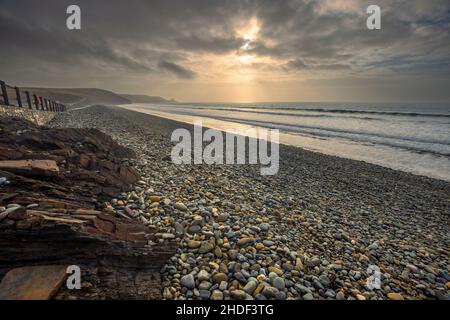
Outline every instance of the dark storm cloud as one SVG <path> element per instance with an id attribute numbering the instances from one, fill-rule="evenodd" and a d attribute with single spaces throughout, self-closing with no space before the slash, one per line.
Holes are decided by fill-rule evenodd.
<path id="1" fill-rule="evenodd" d="M 290 61 L 283 66 L 287 71 L 298 70 L 342 70 L 351 69 L 351 66 L 347 64 L 339 63 L 323 64 L 309 64 L 305 63 L 302 59 L 298 59 Z"/>
<path id="2" fill-rule="evenodd" d="M 0 5 L 0 35 L 2 42 L 0 74 L 14 78 L 23 75 L 33 78 L 66 68 L 70 69 L 66 77 L 79 77 L 85 73 L 91 74 L 95 70 L 104 75 L 130 76 L 144 74 L 165 74 L 188 80 L 200 75 L 195 65 L 187 63 L 189 56 L 206 53 L 215 54 L 242 53 L 244 43 L 246 53 L 278 60 L 282 72 L 324 71 L 328 70 L 362 72 L 381 69 L 398 73 L 406 73 L 416 70 L 422 73 L 443 76 L 442 68 L 435 68 L 438 61 L 448 71 L 450 51 L 449 13 L 450 3 L 445 0 L 423 1 L 418 0 L 376 1 L 382 8 L 382 31 L 369 32 L 365 27 L 367 1 L 347 1 L 356 4 L 353 8 L 342 10 L 331 1 L 289 0 L 244 0 L 240 1 L 166 0 L 131 0 L 127 1 L 69 0 L 1 0 Z M 67 6 L 76 3 L 82 8 L 82 31 L 70 31 L 65 28 L 66 10 Z M 255 16 L 260 24 L 259 36 L 250 42 L 236 34 L 236 26 L 248 21 Z M 410 58 L 401 61 L 395 58 L 406 55 Z M 259 69 L 264 69 L 264 65 L 258 63 Z"/>
<path id="3" fill-rule="evenodd" d="M 194 78 L 195 74 L 195 73 L 183 67 L 171 62 L 165 61 L 160 61 L 158 65 L 161 69 L 166 70 L 182 78 L 186 79 L 190 79 Z"/>
<path id="4" fill-rule="evenodd" d="M 161 32 L 152 37 L 152 23 L 143 24 L 143 20 L 135 22 L 133 15 L 126 7 L 104 8 L 100 6 L 96 7 L 94 1 L 83 3 L 78 2 L 82 10 L 82 31 L 68 31 L 65 26 L 65 10 L 67 6 L 63 1 L 41 1 L 39 6 L 34 2 L 20 1 L 20 5 L 6 0 L 0 7 L 0 30 L 2 38 L 8 44 L 2 53 L 3 59 L 11 62 L 11 66 L 28 63 L 28 67 L 41 68 L 45 65 L 63 63 L 79 64 L 79 67 L 96 65 L 100 68 L 104 67 L 133 72 L 158 72 L 158 61 L 163 57 L 171 56 L 170 48 L 140 48 L 147 39 L 151 44 L 152 38 L 158 43 L 167 36 L 163 27 Z M 25 61 L 13 61 L 18 51 L 20 56 L 29 53 Z M 177 73 L 184 78 L 190 71 L 179 67 L 182 71 Z M 132 20 L 135 27 L 128 25 Z M 109 10 L 110 19 L 106 18 Z"/>
<path id="5" fill-rule="evenodd" d="M 199 51 L 221 53 L 239 48 L 243 41 L 229 35 L 232 31 L 229 16 L 220 14 L 224 7 L 211 5 L 210 2 L 196 1 L 188 4 L 184 1 L 135 1 L 120 2 L 94 1 L 75 1 L 81 7 L 82 19 L 82 31 L 70 31 L 65 28 L 66 7 L 74 1 L 4 1 L 0 2 L 0 35 L 7 45 L 2 52 L 2 59 L 11 62 L 2 66 L 1 72 L 6 72 L 8 67 L 16 69 L 21 66 L 28 69 L 37 69 L 42 73 L 49 64 L 53 65 L 66 63 L 79 64 L 81 73 L 83 67 L 91 68 L 95 65 L 101 72 L 105 69 L 114 69 L 133 72 L 158 72 L 162 69 L 185 79 L 193 78 L 194 72 L 183 66 L 184 52 Z M 211 35 L 209 29 L 214 26 L 218 35 Z M 23 61 L 15 61 L 18 56 Z"/>
<path id="6" fill-rule="evenodd" d="M 285 6 L 278 6 L 279 3 L 270 5 L 261 5 L 258 10 L 259 16 L 264 22 L 262 41 L 251 44 L 249 51 L 259 55 L 270 56 L 290 60 L 286 66 L 292 66 L 293 70 L 312 69 L 302 65 L 301 59 L 309 59 L 322 60 L 322 66 L 317 65 L 317 69 L 326 69 L 335 66 L 331 69 L 347 69 L 342 62 L 365 64 L 364 58 L 369 55 L 375 56 L 379 59 L 391 58 L 404 53 L 424 59 L 437 59 L 450 56 L 450 42 L 449 27 L 450 19 L 447 13 L 450 7 L 450 3 L 443 1 L 430 1 L 429 6 L 420 1 L 377 1 L 382 9 L 382 30 L 370 32 L 365 27 L 366 17 L 364 1 L 360 1 L 360 8 L 356 11 L 320 10 L 325 1 L 287 1 Z M 420 34 L 420 28 L 429 29 L 429 34 L 425 35 Z M 275 45 L 265 45 L 270 39 Z M 440 14 L 436 7 L 441 9 Z"/>
<path id="7" fill-rule="evenodd" d="M 178 48 L 194 52 L 222 53 L 225 53 L 231 51 L 235 51 L 242 46 L 245 42 L 244 40 L 233 36 L 227 37 L 217 37 L 202 39 L 195 35 L 174 40 Z"/>

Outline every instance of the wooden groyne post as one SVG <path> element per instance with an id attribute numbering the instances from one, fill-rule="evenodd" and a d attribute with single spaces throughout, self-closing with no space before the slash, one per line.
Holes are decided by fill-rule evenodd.
<path id="1" fill-rule="evenodd" d="M 27 90 L 24 90 L 26 101 L 29 110 L 33 110 L 33 105 L 35 106 L 35 110 L 40 111 L 60 112 L 64 112 L 67 110 L 65 105 L 47 98 L 34 94 Z M 23 108 L 24 106 L 24 100 L 22 99 L 21 90 L 19 87 L 15 86 L 14 87 L 7 85 L 4 81 L 0 80 L 0 98 L 2 98 L 1 104 L 8 106 L 13 106 Z M 16 97 L 11 100 L 16 102 L 12 103 L 8 94 L 8 90 L 14 90 Z"/>
<path id="2" fill-rule="evenodd" d="M 26 96 L 27 100 L 27 102 L 29 109 L 32 109 L 32 104 L 30 95 L 29 91 L 25 91 Z"/>
<path id="3" fill-rule="evenodd" d="M 3 101 L 5 105 L 9 105 L 8 93 L 7 92 L 6 83 L 4 81 L 0 81 L 1 90 L 3 98 Z"/>
<path id="4" fill-rule="evenodd" d="M 20 90 L 16 85 L 15 89 L 17 102 L 19 107 L 23 107 L 22 102 L 21 96 L 20 94 Z"/>

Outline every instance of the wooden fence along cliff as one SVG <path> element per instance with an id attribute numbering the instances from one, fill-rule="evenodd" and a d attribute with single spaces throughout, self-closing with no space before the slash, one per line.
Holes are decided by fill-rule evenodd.
<path id="1" fill-rule="evenodd" d="M 66 106 L 63 104 L 44 97 L 42 97 L 27 90 L 21 90 L 18 86 L 13 87 L 0 80 L 0 86 L 1 90 L 0 95 L 0 104 L 7 106 L 13 106 L 22 108 L 27 107 L 32 110 L 55 112 L 63 112 L 67 110 Z"/>

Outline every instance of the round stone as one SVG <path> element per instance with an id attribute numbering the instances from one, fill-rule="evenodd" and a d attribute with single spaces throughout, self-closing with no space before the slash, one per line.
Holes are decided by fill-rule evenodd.
<path id="1" fill-rule="evenodd" d="M 269 273 L 270 272 L 272 272 L 279 276 L 283 275 L 284 272 L 280 269 L 276 267 L 272 267 L 274 266 L 268 268 Z"/>
<path id="2" fill-rule="evenodd" d="M 177 222 L 174 223 L 175 232 L 179 235 L 183 235 L 184 233 L 184 229 L 182 224 Z"/>
<path id="3" fill-rule="evenodd" d="M 258 281 L 262 281 L 266 280 L 266 276 L 262 274 L 260 274 L 256 277 Z"/>
<path id="4" fill-rule="evenodd" d="M 304 295 L 303 298 L 305 300 L 313 300 L 314 298 L 312 294 L 310 293 L 308 293 Z"/>
<path id="5" fill-rule="evenodd" d="M 339 300 L 345 300 L 345 296 L 343 292 L 341 291 L 339 291 L 336 295 L 336 299 Z"/>
<path id="6" fill-rule="evenodd" d="M 246 299 L 247 295 L 243 290 L 234 290 L 230 292 L 231 299 L 232 298 L 238 300 L 242 300 Z"/>
<path id="7" fill-rule="evenodd" d="M 254 242 L 254 239 L 250 237 L 243 237 L 245 238 L 241 238 L 237 241 L 237 245 L 240 246 L 245 246 L 250 244 Z"/>
<path id="8" fill-rule="evenodd" d="M 201 290 L 209 290 L 212 286 L 213 285 L 209 282 L 207 281 L 203 281 L 199 284 L 198 289 Z"/>
<path id="9" fill-rule="evenodd" d="M 262 294 L 267 298 L 275 298 L 277 293 L 280 291 L 277 288 L 269 286 L 265 286 L 263 290 L 262 289 Z"/>
<path id="10" fill-rule="evenodd" d="M 218 218 L 218 222 L 226 222 L 228 219 L 228 214 L 224 213 L 223 213 L 219 215 Z"/>
<path id="11" fill-rule="evenodd" d="M 337 294 L 333 291 L 335 290 L 329 289 L 325 292 L 325 296 L 326 296 L 330 298 L 334 298 L 336 295 Z"/>
<path id="12" fill-rule="evenodd" d="M 205 270 L 201 270 L 198 274 L 197 277 L 199 281 L 205 281 L 210 279 L 210 277 L 209 273 Z"/>
<path id="13" fill-rule="evenodd" d="M 277 277 L 273 279 L 272 285 L 279 290 L 283 290 L 285 287 L 285 283 L 284 279 L 280 277 Z"/>
<path id="14" fill-rule="evenodd" d="M 327 287 L 330 286 L 331 281 L 330 280 L 326 275 L 320 275 L 319 277 L 319 281 L 322 282 L 320 283 Z"/>
<path id="15" fill-rule="evenodd" d="M 275 243 L 273 241 L 269 240 L 263 240 L 263 244 L 268 247 L 270 247 L 274 245 Z"/>
<path id="16" fill-rule="evenodd" d="M 403 296 L 401 294 L 392 292 L 391 293 L 387 293 L 389 294 L 387 295 L 390 300 L 404 300 Z"/>
<path id="17" fill-rule="evenodd" d="M 195 280 L 193 275 L 191 274 L 190 274 L 183 276 L 181 279 L 181 285 L 189 289 L 194 289 L 195 287 Z"/>
<path id="18" fill-rule="evenodd" d="M 203 225 L 204 223 L 203 217 L 198 215 L 196 216 L 195 216 L 191 224 L 192 225 Z"/>
<path id="19" fill-rule="evenodd" d="M 214 250 L 214 253 L 216 257 L 221 258 L 223 255 L 222 251 L 219 246 L 216 246 Z"/>
<path id="20" fill-rule="evenodd" d="M 254 281 L 250 281 L 244 286 L 243 290 L 247 293 L 251 295 L 255 290 L 257 286 L 257 283 Z"/>
<path id="21" fill-rule="evenodd" d="M 364 295 L 360 294 L 356 294 L 356 296 L 357 300 L 364 301 L 366 300 L 366 297 Z"/>
<path id="22" fill-rule="evenodd" d="M 275 298 L 275 299 L 280 300 L 286 300 L 287 296 L 285 292 L 284 291 L 280 291 L 276 293 Z"/>
<path id="23" fill-rule="evenodd" d="M 302 294 L 312 293 L 311 289 L 310 289 L 307 287 L 299 284 L 295 284 L 294 287 L 296 291 Z"/>
<path id="24" fill-rule="evenodd" d="M 307 262 L 308 266 L 314 267 L 317 266 L 321 263 L 321 260 L 317 257 L 313 257 L 312 259 Z"/>
<path id="25" fill-rule="evenodd" d="M 202 242 L 199 249 L 198 250 L 199 253 L 203 254 L 213 250 L 215 245 L 209 242 Z"/>
<path id="26" fill-rule="evenodd" d="M 197 233 L 201 232 L 202 228 L 200 225 L 191 225 L 190 227 L 189 225 L 188 231 L 191 233 Z"/>
<path id="27" fill-rule="evenodd" d="M 187 244 L 188 248 L 192 249 L 196 249 L 196 248 L 200 247 L 201 243 L 200 241 L 192 240 L 188 240 Z"/>
<path id="28" fill-rule="evenodd" d="M 234 275 L 234 276 L 239 282 L 244 283 L 246 282 L 246 278 L 244 276 L 241 272 L 236 272 Z"/>
<path id="29" fill-rule="evenodd" d="M 199 290 L 199 296 L 204 299 L 209 299 L 211 294 L 212 293 L 208 290 Z"/>
<path id="30" fill-rule="evenodd" d="M 212 301 L 213 300 L 223 300 L 223 293 L 219 290 L 213 290 L 213 291 L 210 297 Z"/>
<path id="31" fill-rule="evenodd" d="M 165 239 L 174 239 L 176 236 L 174 234 L 168 233 L 163 233 L 161 234 L 157 234 L 160 238 Z"/>
<path id="32" fill-rule="evenodd" d="M 231 261 L 232 260 L 236 260 L 238 255 L 238 251 L 233 249 L 228 251 L 228 255 Z"/>
<path id="33" fill-rule="evenodd" d="M 222 291 L 226 290 L 228 286 L 228 285 L 227 281 L 221 281 L 219 285 L 219 289 Z"/>
<path id="34" fill-rule="evenodd" d="M 218 273 L 214 274 L 212 278 L 213 278 L 213 282 L 215 283 L 219 283 L 228 281 L 228 276 L 224 273 Z"/>
<path id="35" fill-rule="evenodd" d="M 152 202 L 159 202 L 161 199 L 161 197 L 157 195 L 153 195 L 149 197 L 149 200 Z"/>
<path id="36" fill-rule="evenodd" d="M 182 211 L 187 211 L 188 208 L 187 207 L 184 203 L 180 202 L 176 202 L 174 205 L 174 208 L 179 210 Z"/>

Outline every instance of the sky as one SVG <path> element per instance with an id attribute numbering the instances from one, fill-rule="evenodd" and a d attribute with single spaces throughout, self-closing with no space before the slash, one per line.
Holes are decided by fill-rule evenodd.
<path id="1" fill-rule="evenodd" d="M 444 0 L 237 0 L 151 0 L 104 1 L 94 0 L 0 0 L 0 78 L 13 85 L 51 87 L 96 87 L 122 93 L 157 95 L 186 102 L 326 101 L 450 101 L 450 1 Z M 68 30 L 66 26 L 66 9 L 73 3 L 81 8 L 81 30 Z M 367 6 L 375 4 L 381 8 L 381 30 L 368 30 L 366 26 Z"/>

